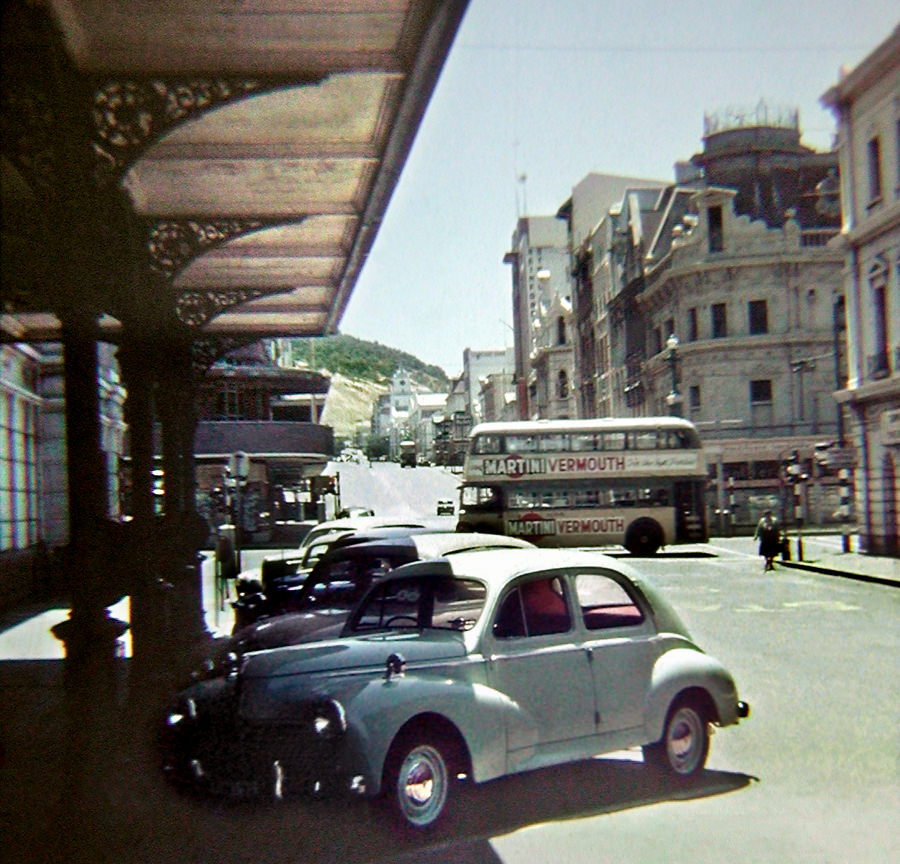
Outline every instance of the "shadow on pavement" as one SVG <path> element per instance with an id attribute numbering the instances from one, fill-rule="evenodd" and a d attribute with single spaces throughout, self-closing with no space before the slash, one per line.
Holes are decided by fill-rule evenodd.
<path id="1" fill-rule="evenodd" d="M 362 800 L 289 798 L 277 804 L 256 800 L 228 801 L 182 792 L 162 779 L 153 735 L 146 720 L 131 715 L 125 702 L 115 717 L 101 718 L 104 735 L 90 737 L 94 749 L 86 753 L 62 693 L 61 663 L 45 662 L 0 663 L 0 690 L 5 761 L 0 769 L 0 832 L 5 850 L 17 862 L 161 864 L 168 862 L 303 862 L 309 864 L 324 862 L 452 861 L 456 864 L 496 864 L 498 859 L 488 839 L 529 825 L 607 814 L 660 802 L 718 795 L 747 787 L 754 779 L 746 774 L 707 771 L 687 784 L 661 780 L 637 760 L 605 758 L 508 777 L 479 786 L 467 784 L 456 790 L 456 806 L 434 833 L 399 831 L 381 807 Z M 85 722 L 97 724 L 98 718 L 85 717 Z"/>

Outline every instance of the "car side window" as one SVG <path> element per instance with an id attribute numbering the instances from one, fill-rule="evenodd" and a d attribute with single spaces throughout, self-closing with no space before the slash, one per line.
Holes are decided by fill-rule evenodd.
<path id="1" fill-rule="evenodd" d="M 563 580 L 558 577 L 546 577 L 525 583 L 513 589 L 500 604 L 493 627 L 493 632 L 496 638 L 532 637 L 566 632 L 571 629 L 571 620 Z"/>
<path id="2" fill-rule="evenodd" d="M 575 588 L 585 628 L 591 631 L 630 626 L 635 626 L 643 622 L 644 616 L 639 606 L 621 584 L 607 575 L 600 573 L 581 573 L 575 577 Z"/>
<path id="3" fill-rule="evenodd" d="M 356 566 L 354 562 L 349 560 L 332 562 L 310 588 L 310 599 L 317 604 L 329 604 L 345 606 L 353 601 L 357 592 L 356 577 Z"/>

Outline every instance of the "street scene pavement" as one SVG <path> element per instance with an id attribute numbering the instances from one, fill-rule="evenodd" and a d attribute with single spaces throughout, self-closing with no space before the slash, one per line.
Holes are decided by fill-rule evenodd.
<path id="1" fill-rule="evenodd" d="M 797 561 L 796 538 L 792 537 L 792 561 L 776 561 L 776 571 L 766 574 L 751 537 L 713 537 L 708 544 L 668 549 L 650 559 L 627 559 L 661 586 L 701 645 L 732 670 L 752 713 L 747 720 L 714 736 L 707 770 L 689 786 L 668 785 L 645 772 L 639 750 L 508 778 L 467 789 L 450 821 L 431 834 L 396 833 L 377 808 L 357 800 L 223 800 L 177 791 L 161 778 L 152 735 L 130 721 L 127 693 L 128 636 L 121 641 L 123 684 L 120 712 L 108 719 L 108 750 L 84 755 L 75 772 L 62 683 L 62 650 L 48 629 L 67 616 L 64 604 L 17 610 L 0 620 L 0 691 L 4 761 L 0 773 L 0 835 L 10 860 L 42 862 L 370 862 L 620 862 L 753 860 L 760 862 L 885 862 L 900 859 L 895 815 L 900 811 L 900 761 L 897 648 L 900 638 L 900 597 L 897 561 L 845 552 L 841 535 L 808 534 L 802 538 L 804 561 Z M 423 513 L 458 480 L 436 468 L 407 472 L 379 465 L 357 501 L 383 487 L 382 513 L 392 497 Z M 213 556 L 208 552 L 203 568 L 206 623 L 212 640 L 229 634 L 232 620 L 228 598 L 216 597 Z M 278 550 L 244 550 L 245 569 Z M 127 599 L 112 614 L 127 620 Z"/>

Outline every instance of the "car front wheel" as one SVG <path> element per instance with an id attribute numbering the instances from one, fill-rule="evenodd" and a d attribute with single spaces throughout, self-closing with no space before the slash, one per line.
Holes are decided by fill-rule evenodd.
<path id="1" fill-rule="evenodd" d="M 709 724 L 705 713 L 693 700 L 682 700 L 674 704 L 667 717 L 662 740 L 643 747 L 644 761 L 653 768 L 660 769 L 680 777 L 689 777 L 701 771 L 706 763 L 709 750 Z"/>
<path id="2" fill-rule="evenodd" d="M 395 744 L 389 757 L 386 778 L 388 785 L 386 790 L 392 808 L 402 821 L 415 828 L 428 828 L 438 820 L 447 807 L 450 791 L 451 776 L 447 759 L 438 743 L 428 735 L 403 739 Z"/>

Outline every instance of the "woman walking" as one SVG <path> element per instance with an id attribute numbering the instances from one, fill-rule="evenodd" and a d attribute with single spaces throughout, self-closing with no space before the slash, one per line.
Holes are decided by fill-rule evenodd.
<path id="1" fill-rule="evenodd" d="M 779 525 L 773 514 L 772 510 L 766 509 L 757 525 L 754 539 L 759 539 L 759 555 L 763 556 L 765 560 L 764 572 L 775 570 L 774 559 L 781 548 L 781 534 Z"/>

